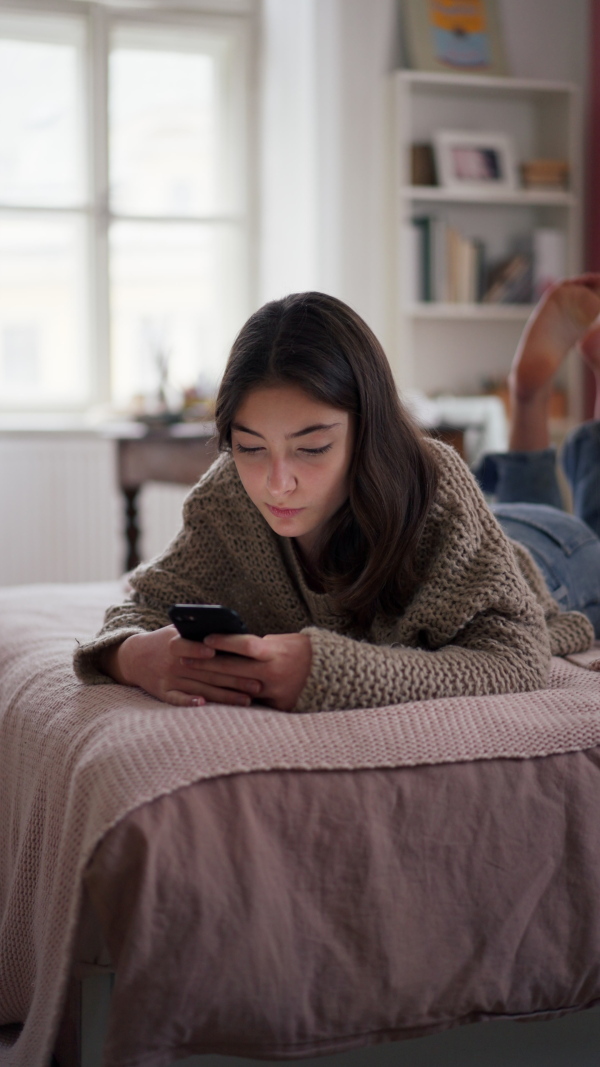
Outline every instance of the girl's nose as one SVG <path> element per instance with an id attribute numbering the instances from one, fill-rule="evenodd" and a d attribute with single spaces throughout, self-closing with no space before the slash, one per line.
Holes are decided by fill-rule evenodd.
<path id="1" fill-rule="evenodd" d="M 287 493 L 294 489 L 296 485 L 296 480 L 288 464 L 282 460 L 273 460 L 270 466 L 267 476 L 267 487 L 273 496 L 278 496 L 282 494 Z"/>

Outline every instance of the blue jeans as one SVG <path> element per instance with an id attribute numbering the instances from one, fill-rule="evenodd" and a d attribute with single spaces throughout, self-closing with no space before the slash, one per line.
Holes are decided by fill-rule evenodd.
<path id="1" fill-rule="evenodd" d="M 508 536 L 527 546 L 543 575 L 552 594 L 562 608 L 579 610 L 588 616 L 594 625 L 596 636 L 600 638 L 600 421 L 592 421 L 576 429 L 566 440 L 561 459 L 573 493 L 574 515 L 564 512 L 556 472 L 556 455 L 554 449 L 532 452 L 497 453 L 485 456 L 475 472 L 482 489 L 496 498 L 492 509 Z"/>

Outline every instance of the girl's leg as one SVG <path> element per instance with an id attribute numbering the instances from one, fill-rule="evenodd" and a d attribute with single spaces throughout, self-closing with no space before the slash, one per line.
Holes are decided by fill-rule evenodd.
<path id="1" fill-rule="evenodd" d="M 556 457 L 549 438 L 549 407 L 553 377 L 570 349 L 584 338 L 600 312 L 600 275 L 589 274 L 560 284 L 552 289 L 542 298 L 525 328 L 515 356 L 509 377 L 511 407 L 510 452 L 486 456 L 476 473 L 484 491 L 494 494 L 499 502 L 507 503 L 523 501 L 562 508 L 562 500 L 556 474 Z"/>
<path id="2" fill-rule="evenodd" d="M 483 492 L 493 497 L 498 503 L 507 504 L 526 502 L 532 506 L 550 506 L 556 509 L 562 509 L 563 504 L 556 471 L 556 452 L 553 447 L 538 451 L 518 451 L 503 453 L 491 453 L 484 456 L 475 469 L 474 473 Z"/>
<path id="3" fill-rule="evenodd" d="M 600 326 L 595 325 L 586 335 L 580 343 L 582 354 L 593 370 L 596 380 L 596 402 L 595 419 L 577 428 L 566 440 L 562 455 L 562 463 L 572 488 L 574 512 L 600 536 Z"/>
<path id="4" fill-rule="evenodd" d="M 528 548 L 539 568 L 553 597 L 564 610 L 577 610 L 586 614 L 594 626 L 597 637 L 600 637 L 600 538 L 580 519 L 555 508 L 537 504 L 516 503 L 493 505 L 493 511 L 508 536 Z"/>

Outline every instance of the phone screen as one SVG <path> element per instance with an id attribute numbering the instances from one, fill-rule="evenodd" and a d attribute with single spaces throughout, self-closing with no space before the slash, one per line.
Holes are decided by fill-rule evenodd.
<path id="1" fill-rule="evenodd" d="M 246 626 L 236 611 L 221 605 L 195 604 L 175 604 L 169 610 L 169 616 L 176 627 L 181 636 L 188 640 L 201 641 L 210 634 L 231 634 L 248 633 Z"/>

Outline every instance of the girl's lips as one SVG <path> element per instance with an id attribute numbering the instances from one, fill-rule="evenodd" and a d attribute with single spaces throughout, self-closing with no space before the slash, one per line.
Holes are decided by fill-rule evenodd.
<path id="1" fill-rule="evenodd" d="M 293 509 L 287 508 L 280 508 L 267 504 L 268 508 L 273 515 L 280 518 L 289 518 L 298 515 L 305 508 L 299 508 Z"/>

